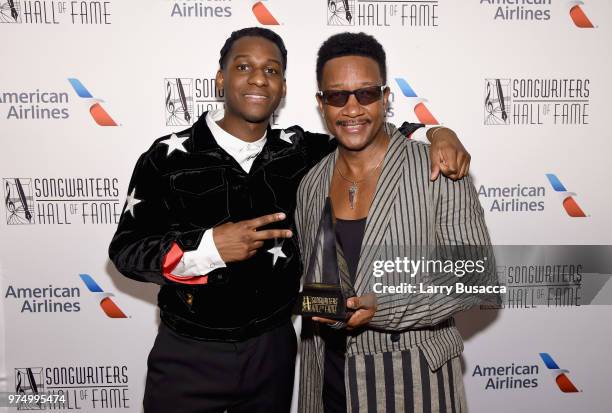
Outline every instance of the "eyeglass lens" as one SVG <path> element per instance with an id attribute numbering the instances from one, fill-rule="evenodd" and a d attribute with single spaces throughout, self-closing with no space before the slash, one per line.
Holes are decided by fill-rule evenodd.
<path id="1" fill-rule="evenodd" d="M 372 86 L 352 91 L 336 90 L 322 91 L 322 96 L 324 103 L 332 106 L 339 107 L 346 105 L 351 94 L 354 94 L 360 105 L 368 105 L 378 100 L 382 97 L 382 90 L 381 86 Z"/>

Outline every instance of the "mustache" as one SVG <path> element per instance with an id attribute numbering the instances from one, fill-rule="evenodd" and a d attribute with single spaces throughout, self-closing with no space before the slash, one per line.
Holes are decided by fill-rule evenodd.
<path id="1" fill-rule="evenodd" d="M 335 122 L 336 126 L 350 126 L 357 125 L 365 123 L 368 124 L 373 122 L 369 119 L 363 119 L 359 120 L 338 120 Z"/>

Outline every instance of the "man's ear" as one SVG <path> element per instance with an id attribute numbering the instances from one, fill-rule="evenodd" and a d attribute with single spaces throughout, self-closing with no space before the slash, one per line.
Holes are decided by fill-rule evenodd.
<path id="1" fill-rule="evenodd" d="M 287 90 L 287 84 L 286 79 L 283 79 L 283 84 L 282 97 L 284 98 L 286 96 Z"/>
<path id="2" fill-rule="evenodd" d="M 323 102 L 321 96 L 317 93 L 315 96 L 319 109 L 321 111 L 323 118 L 324 116 L 324 111 Z"/>
<path id="3" fill-rule="evenodd" d="M 216 74 L 215 81 L 217 90 L 221 91 L 222 90 L 224 89 L 224 78 L 223 74 L 222 69 L 218 69 L 217 73 Z"/>
<path id="4" fill-rule="evenodd" d="M 386 87 L 383 92 L 383 107 L 385 111 L 388 110 L 389 104 L 390 87 Z"/>

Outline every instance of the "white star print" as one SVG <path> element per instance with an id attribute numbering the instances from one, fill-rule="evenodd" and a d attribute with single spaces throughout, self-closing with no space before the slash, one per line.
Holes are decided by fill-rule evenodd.
<path id="1" fill-rule="evenodd" d="M 188 136 L 179 138 L 176 134 L 172 134 L 171 137 L 161 142 L 162 143 L 168 145 L 167 156 L 168 157 L 176 150 L 178 150 L 186 153 L 188 152 L 183 145 L 183 142 L 189 138 Z"/>
<path id="2" fill-rule="evenodd" d="M 285 133 L 285 131 L 283 130 L 281 130 L 280 135 L 280 139 L 290 144 L 293 144 L 292 140 L 289 138 L 295 134 L 294 132 L 289 133 Z"/>
<path id="3" fill-rule="evenodd" d="M 136 205 L 141 202 L 142 202 L 142 200 L 136 199 L 135 196 L 135 188 L 133 188 L 132 192 L 127 196 L 126 203 L 125 213 L 129 212 L 128 211 L 132 214 L 133 218 L 135 218 L 134 209 L 135 205 Z"/>
<path id="4" fill-rule="evenodd" d="M 273 266 L 275 266 L 276 262 L 279 257 L 283 258 L 287 258 L 283 251 L 282 250 L 283 242 L 279 243 L 275 240 L 275 246 L 267 251 L 269 253 L 273 255 Z"/>

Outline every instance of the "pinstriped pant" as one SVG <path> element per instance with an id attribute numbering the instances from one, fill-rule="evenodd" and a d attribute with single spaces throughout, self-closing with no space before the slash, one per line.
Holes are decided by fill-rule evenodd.
<path id="1" fill-rule="evenodd" d="M 368 355 L 348 357 L 345 372 L 345 380 L 347 384 L 347 405 L 349 413 L 371 412 L 384 413 L 397 412 L 426 413 L 444 412 L 461 413 L 467 412 L 461 367 L 459 357 L 453 358 L 436 371 L 431 371 L 423 354 L 418 348 L 401 352 L 390 352 Z"/>

